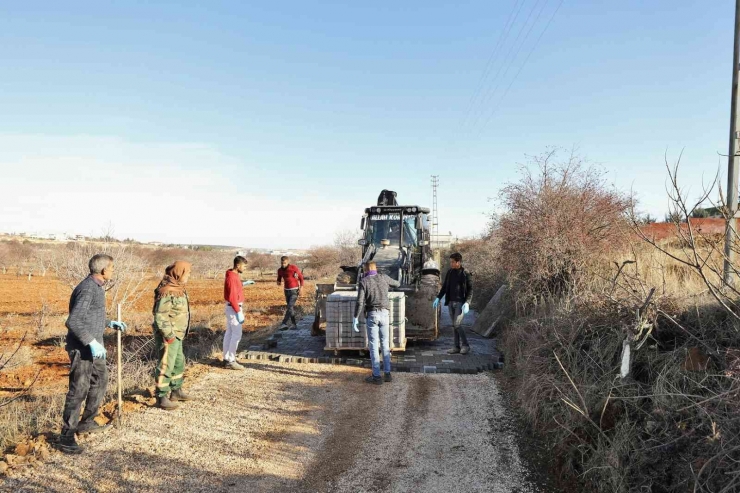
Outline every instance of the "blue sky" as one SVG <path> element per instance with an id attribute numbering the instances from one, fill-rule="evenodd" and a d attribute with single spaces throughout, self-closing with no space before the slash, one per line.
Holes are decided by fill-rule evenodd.
<path id="1" fill-rule="evenodd" d="M 478 0 L 457 2 L 202 2 L 189 4 L 157 2 L 20 2 L 0 4 L 0 166 L 5 184 L 0 199 L 0 230 L 92 233 L 112 222 L 117 236 L 147 240 L 296 248 L 331 242 L 336 231 L 356 228 L 363 208 L 373 202 L 382 188 L 396 189 L 402 202 L 431 205 L 430 174 L 440 174 L 440 229 L 464 237 L 479 233 L 502 185 L 517 178 L 517 164 L 551 146 L 578 146 L 582 154 L 602 165 L 610 181 L 639 195 L 643 209 L 661 217 L 666 209 L 664 156 L 674 159 L 684 148 L 682 178 L 690 195 L 699 195 L 702 182 L 725 168 L 729 119 L 733 1 L 669 1 Z"/>

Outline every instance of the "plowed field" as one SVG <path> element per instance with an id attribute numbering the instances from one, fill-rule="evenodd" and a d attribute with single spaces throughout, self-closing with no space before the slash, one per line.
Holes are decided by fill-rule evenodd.
<path id="1" fill-rule="evenodd" d="M 0 395 L 12 393 L 30 384 L 38 373 L 34 389 L 35 393 L 60 392 L 66 385 L 68 357 L 64 349 L 65 323 L 71 290 L 53 276 L 27 278 L 10 274 L 0 275 L 0 356 L 0 364 L 19 348 L 9 365 L 0 374 Z M 244 332 L 250 332 L 281 320 L 285 302 L 282 288 L 270 279 L 258 280 L 255 285 L 245 286 L 245 317 Z M 192 325 L 222 331 L 224 327 L 223 279 L 192 279 L 188 285 L 192 314 Z M 131 310 L 122 317 L 129 325 L 128 337 L 151 335 L 151 315 L 152 293 L 161 278 L 152 275 L 141 287 L 142 295 Z M 305 312 L 312 312 L 314 286 L 307 284 L 297 306 Z M 113 340 L 110 336 L 106 344 L 109 350 Z"/>

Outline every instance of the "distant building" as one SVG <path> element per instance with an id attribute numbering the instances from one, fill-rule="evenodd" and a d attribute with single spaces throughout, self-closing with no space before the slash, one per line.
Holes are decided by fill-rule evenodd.
<path id="1" fill-rule="evenodd" d="M 456 239 L 451 232 L 449 234 L 445 234 L 431 235 L 431 240 L 430 245 L 433 250 L 450 248 L 456 241 Z"/>

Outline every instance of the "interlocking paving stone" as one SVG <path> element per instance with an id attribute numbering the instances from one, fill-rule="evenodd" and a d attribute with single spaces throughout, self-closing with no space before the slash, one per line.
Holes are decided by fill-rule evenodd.
<path id="1" fill-rule="evenodd" d="M 447 350 L 453 346 L 453 334 L 448 312 L 443 310 L 440 322 L 440 337 L 434 341 L 408 341 L 406 352 L 393 352 L 391 356 L 392 371 L 409 372 L 472 374 L 497 368 L 500 355 L 496 349 L 496 339 L 485 339 L 469 330 L 474 321 L 475 313 L 471 311 L 465 318 L 464 325 L 471 351 L 468 355 L 454 354 L 447 354 Z M 299 322 L 298 329 L 273 334 L 264 345 L 252 345 L 242 354 L 244 358 L 250 360 L 274 360 L 283 362 L 306 363 L 342 364 L 368 368 L 370 364 L 368 351 L 360 352 L 356 350 L 325 351 L 325 336 L 310 336 L 313 317 L 309 315 Z"/>

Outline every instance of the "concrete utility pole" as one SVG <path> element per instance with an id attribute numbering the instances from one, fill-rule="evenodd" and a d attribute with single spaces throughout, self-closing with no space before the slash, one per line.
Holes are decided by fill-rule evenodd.
<path id="1" fill-rule="evenodd" d="M 439 239 L 438 224 L 439 224 L 438 217 L 438 212 L 437 191 L 439 184 L 439 175 L 431 175 L 432 183 L 433 196 L 432 203 L 432 223 L 431 225 L 432 249 L 435 250 L 438 248 Z M 740 0 L 737 1 L 740 3 Z"/>
<path id="2" fill-rule="evenodd" d="M 729 221 L 726 230 L 724 273 L 724 283 L 731 286 L 734 282 L 733 270 L 732 266 L 735 258 L 733 244 L 736 234 L 736 216 L 738 209 L 738 167 L 737 144 L 740 128 L 737 117 L 738 93 L 738 72 L 740 68 L 740 0 L 736 0 L 734 35 L 733 66 L 732 81 L 730 131 L 728 161 L 727 204 Z"/>

